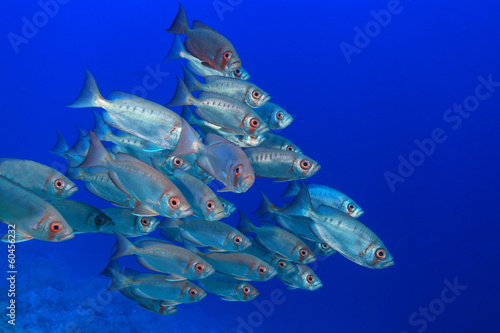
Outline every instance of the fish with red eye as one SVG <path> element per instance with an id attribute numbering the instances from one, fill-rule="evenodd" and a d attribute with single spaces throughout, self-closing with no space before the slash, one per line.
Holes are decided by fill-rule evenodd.
<path id="1" fill-rule="evenodd" d="M 113 220 L 100 210 L 88 204 L 70 200 L 58 200 L 51 203 L 59 212 L 73 229 L 75 233 L 91 233 L 102 232 L 107 230 L 114 225 Z"/>
<path id="2" fill-rule="evenodd" d="M 251 245 L 250 240 L 235 228 L 225 223 L 217 221 L 208 221 L 201 219 L 191 219 L 182 221 L 178 219 L 164 219 L 158 228 L 162 228 L 161 235 L 170 240 L 181 242 L 188 241 L 200 247 L 207 247 L 211 251 L 230 251 L 234 252 L 241 251 Z"/>
<path id="3" fill-rule="evenodd" d="M 254 233 L 254 241 L 261 246 L 266 249 L 277 254 L 282 258 L 299 263 L 307 264 L 316 260 L 314 254 L 300 238 L 289 232 L 272 224 L 264 222 L 260 222 L 260 227 L 256 227 L 244 213 L 240 210 L 240 219 L 237 229 L 244 233 Z"/>
<path id="4" fill-rule="evenodd" d="M 298 288 L 311 291 L 317 290 L 318 288 L 322 287 L 322 283 L 318 276 L 313 272 L 311 268 L 306 265 L 302 264 L 294 264 L 295 268 L 294 270 L 288 273 L 284 274 L 279 274 L 277 277 L 285 283 L 288 287 L 288 289 L 298 289 Z"/>
<path id="5" fill-rule="evenodd" d="M 285 128 L 290 125 L 294 118 L 286 111 L 281 107 L 274 103 L 268 102 L 267 98 L 266 102 L 259 106 L 254 109 L 259 116 L 264 119 L 271 130 L 276 130 Z M 262 99 L 263 95 L 259 98 Z"/>
<path id="6" fill-rule="evenodd" d="M 174 34 L 183 34 L 187 36 L 184 43 L 188 52 L 195 57 L 201 60 L 204 65 L 219 71 L 227 73 L 233 72 L 241 66 L 241 61 L 232 44 L 221 34 L 199 21 L 193 21 L 192 27 L 189 28 L 185 12 L 183 7 L 179 2 L 179 10 L 171 26 L 167 31 Z"/>
<path id="7" fill-rule="evenodd" d="M 197 282 L 208 292 L 220 296 L 222 300 L 244 302 L 252 300 L 259 295 L 258 290 L 248 282 L 243 282 L 234 278 L 229 275 L 217 272 L 216 272 L 206 278 Z"/>
<path id="8" fill-rule="evenodd" d="M 103 209 L 103 213 L 110 217 L 115 223 L 105 231 L 100 233 L 111 234 L 117 232 L 129 237 L 136 237 L 146 235 L 154 231 L 160 222 L 156 217 L 137 216 L 132 214 L 132 210 L 124 208 L 109 208 Z"/>
<path id="9" fill-rule="evenodd" d="M 286 181 L 309 178 L 318 172 L 320 168 L 320 164 L 312 159 L 300 153 L 292 151 L 278 149 L 262 148 L 249 148 L 245 150 L 245 152 L 257 177 L 272 178 L 277 182 Z"/>

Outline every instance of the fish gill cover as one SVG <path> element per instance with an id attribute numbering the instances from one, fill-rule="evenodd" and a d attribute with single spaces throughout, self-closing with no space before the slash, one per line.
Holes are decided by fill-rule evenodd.
<path id="1" fill-rule="evenodd" d="M 314 23 L 294 32 L 292 21 L 267 30 L 264 18 L 276 19 L 254 8 L 251 16 L 236 12 L 254 7 L 241 1 L 212 1 L 212 13 L 203 10 L 205 3 L 179 5 L 176 15 L 173 2 L 162 15 L 144 5 L 134 11 L 111 10 L 101 3 L 96 11 L 74 15 L 80 20 L 56 22 L 60 12 L 76 9 L 74 1 L 48 0 L 30 17 L 23 16 L 20 33 L 10 32 L 6 36 L 16 56 L 42 39 L 35 37 L 53 23 L 72 28 L 58 51 L 66 55 L 65 47 L 80 44 L 99 52 L 75 54 L 66 70 L 39 69 L 43 78 L 62 93 L 56 94 L 43 84 L 19 98 L 20 105 L 36 99 L 39 123 L 32 125 L 29 114 L 17 133 L 21 147 L 0 158 L 0 221 L 5 224 L 6 279 L 2 280 L 0 304 L 5 310 L 0 330 L 22 332 L 236 332 L 334 330 L 342 332 L 451 330 L 437 319 L 470 289 L 463 281 L 464 267 L 443 269 L 442 248 L 429 255 L 424 244 L 434 246 L 438 238 L 426 221 L 409 216 L 419 210 L 408 206 L 414 195 L 398 200 L 382 194 L 386 191 L 406 193 L 402 186 L 451 134 L 439 126 L 426 138 L 414 141 L 418 148 L 399 160 L 395 170 L 378 171 L 377 156 L 369 151 L 379 145 L 394 150 L 387 138 L 401 129 L 387 125 L 390 120 L 379 105 L 371 106 L 371 113 L 362 114 L 353 109 L 371 94 L 352 90 L 365 67 L 362 58 L 376 39 L 410 4 L 392 0 L 383 9 L 369 11 L 370 19 L 363 28 L 355 27 L 353 41 L 336 44 L 338 56 L 326 55 L 325 41 L 308 34 L 334 30 L 332 26 L 309 17 L 311 10 L 301 12 L 302 4 L 283 12 Z M 492 96 L 499 85 L 491 74 L 479 75 L 475 95 L 464 98 L 464 109 L 446 110 L 442 117 L 455 131 L 478 105 Z M 127 91 L 112 90 L 129 81 L 130 60 L 149 64 L 133 75 L 140 83 Z M 429 282 L 427 275 L 440 279 L 430 300 L 417 295 Z M 382 178 L 382 186 L 369 178 L 367 168 L 375 167 Z M 336 5 L 316 4 L 324 16 Z M 296 87 L 283 78 L 291 76 L 302 84 Z M 418 234 L 415 226 L 426 226 L 431 232 Z M 399 104 L 399 99 L 392 96 L 384 105 Z M 44 103 L 56 106 L 57 113 L 45 110 Z M 454 324 L 452 331 L 466 330 L 467 325 Z M 300 52 L 284 52 L 290 43 Z M 319 84 L 316 92 L 301 86 Z M 347 74 L 334 70 L 348 64 Z M 259 26 L 254 33 L 246 19 Z M 133 20 L 134 31 L 123 23 Z M 101 35 L 115 37 L 107 43 Z M 337 76 L 345 78 L 341 89 Z M 389 207 L 397 202 L 404 207 Z"/>

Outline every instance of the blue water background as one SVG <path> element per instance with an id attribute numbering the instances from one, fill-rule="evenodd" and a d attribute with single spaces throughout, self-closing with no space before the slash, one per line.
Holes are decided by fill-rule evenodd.
<path id="1" fill-rule="evenodd" d="M 90 314 L 87 298 L 96 298 L 109 280 L 97 275 L 105 266 L 115 237 L 103 235 L 77 235 L 73 240 L 57 244 L 32 240 L 17 246 L 17 328 L 19 332 L 67 332 L 68 325 L 84 332 L 138 332 L 142 329 L 153 332 L 236 332 L 239 317 L 253 325 L 242 331 L 271 332 L 424 332 L 498 332 L 500 325 L 498 272 L 500 218 L 499 201 L 500 88 L 496 88 L 456 130 L 443 120 L 443 113 L 475 92 L 480 76 L 500 81 L 499 4 L 491 1 L 457 1 L 401 0 L 398 13 L 348 60 L 339 46 L 342 42 L 354 45 L 355 27 L 362 29 L 374 19 L 370 12 L 386 9 L 391 1 L 223 1 L 183 1 L 189 22 L 197 18 L 226 36 L 234 44 L 252 81 L 270 93 L 273 101 L 295 116 L 295 121 L 281 133 L 322 165 L 322 170 L 309 180 L 330 185 L 346 193 L 364 208 L 365 214 L 359 219 L 381 237 L 395 259 L 395 266 L 379 271 L 358 266 L 338 254 L 320 263 L 316 272 L 325 285 L 316 291 L 287 291 L 279 280 L 254 284 L 261 291 L 257 302 L 268 301 L 273 290 L 282 290 L 285 300 L 268 317 L 259 313 L 255 303 L 224 302 L 211 294 L 198 304 L 181 305 L 176 316 L 162 317 L 148 312 L 114 292 L 110 303 Z M 76 125 L 89 130 L 94 124 L 90 110 L 65 108 L 77 96 L 83 81 L 83 66 L 92 72 L 103 95 L 115 89 L 130 92 L 139 90 L 150 68 L 170 73 L 145 97 L 163 105 L 172 97 L 182 61 L 162 62 L 174 37 L 166 32 L 178 10 L 176 1 L 72 1 L 59 5 L 58 12 L 16 51 L 7 34 L 22 35 L 23 17 L 33 22 L 33 15 L 43 9 L 35 0 L 4 3 L 0 19 L 1 79 L 0 156 L 29 159 L 60 168 L 64 160 L 47 152 L 56 142 L 56 130 L 62 133 L 71 145 L 77 138 Z M 388 171 L 397 175 L 400 155 L 407 159 L 417 147 L 414 141 L 428 139 L 435 128 L 443 129 L 447 141 L 436 145 L 435 151 L 392 191 L 384 175 Z M 249 215 L 259 206 L 261 188 L 277 205 L 286 186 L 259 178 L 247 193 L 224 195 Z M 439 301 L 447 282 L 456 280 L 468 288 L 448 304 Z M 103 208 L 110 205 L 86 192 L 82 186 L 72 198 Z M 417 324 L 411 322 L 412 314 L 431 304 L 438 314 Z M 0 247 L 0 276 L 6 275 L 6 245 Z M 0 303 L 6 305 L 6 285 L 1 284 Z M 219 14 L 214 4 L 224 3 L 231 9 Z M 11 331 L 2 312 L 0 331 Z M 125 258 L 120 264 L 137 268 L 133 258 Z M 227 221 L 235 226 L 237 213 Z"/>

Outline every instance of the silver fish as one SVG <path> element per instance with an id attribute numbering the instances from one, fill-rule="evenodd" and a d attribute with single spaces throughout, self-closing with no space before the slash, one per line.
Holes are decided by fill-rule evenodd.
<path id="1" fill-rule="evenodd" d="M 236 208 L 233 203 L 232 203 L 220 196 L 217 196 L 223 207 L 225 211 L 225 216 L 226 218 L 230 216 L 232 213 L 236 211 Z"/>
<path id="2" fill-rule="evenodd" d="M 304 242 L 294 235 L 276 226 L 269 223 L 261 222 L 261 227 L 256 227 L 242 211 L 240 211 L 240 218 L 238 228 L 242 233 L 254 233 L 254 238 L 255 242 L 270 251 L 274 252 L 283 259 L 306 264 L 315 261 L 316 259 L 313 252 Z"/>
<path id="3" fill-rule="evenodd" d="M 113 220 L 115 224 L 100 233 L 111 234 L 116 232 L 128 237 L 137 237 L 146 235 L 152 232 L 156 229 L 160 222 L 156 217 L 138 216 L 132 214 L 132 210 L 123 208 L 107 208 L 102 211 Z"/>
<path id="4" fill-rule="evenodd" d="M 259 136 L 260 138 L 259 143 L 254 147 L 263 148 L 280 149 L 294 152 L 301 153 L 301 149 L 296 146 L 296 145 L 286 138 L 281 136 L 274 133 L 268 132 Z"/>
<path id="5" fill-rule="evenodd" d="M 198 254 L 213 266 L 217 272 L 227 274 L 232 276 L 236 279 L 246 281 L 266 281 L 274 277 L 277 273 L 273 267 L 257 257 L 245 253 L 237 252 L 213 252 L 204 254 L 199 251 L 190 242 L 185 242 L 185 247 Z"/>
<path id="6" fill-rule="evenodd" d="M 150 142 L 150 150 L 173 149 L 177 142 L 181 129 L 181 120 L 180 116 L 168 109 L 158 104 L 124 92 L 114 91 L 109 95 L 109 101 L 103 98 L 98 89 L 95 80 L 89 71 L 85 70 L 85 80 L 80 94 L 74 102 L 67 106 L 73 108 L 100 107 L 107 111 L 103 115 L 105 123 L 113 127 L 146 140 Z"/>
<path id="7" fill-rule="evenodd" d="M 316 237 L 341 254 L 352 261 L 364 267 L 381 269 L 394 265 L 394 259 L 378 236 L 358 220 L 338 210 L 334 212 L 321 214 L 314 210 L 307 187 L 303 182 L 299 192 L 290 205 L 283 210 L 283 214 L 294 215 L 302 215 L 308 217 L 313 221 L 309 226 L 312 232 Z"/>
<path id="8" fill-rule="evenodd" d="M 186 35 L 185 45 L 188 52 L 197 58 L 203 61 L 204 65 L 222 72 L 232 72 L 241 67 L 241 61 L 232 44 L 226 38 L 216 31 L 199 21 L 193 21 L 192 28 L 189 28 L 185 12 L 183 7 L 179 2 L 179 10 L 171 26 L 167 31 L 174 34 L 182 34 Z"/>
<path id="9" fill-rule="evenodd" d="M 140 216 L 154 216 L 159 215 L 171 217 L 184 217 L 192 214 L 192 209 L 188 202 L 179 189 L 164 175 L 153 167 L 127 154 L 121 153 L 116 154 L 116 159 L 113 159 L 107 152 L 102 144 L 92 132 L 89 132 L 91 144 L 86 160 L 79 166 L 83 168 L 90 167 L 104 167 L 109 169 L 109 177 L 116 186 L 125 193 L 142 203 L 139 206 L 135 207 L 133 213 Z"/>
<path id="10" fill-rule="evenodd" d="M 229 301 L 236 301 L 243 302 L 250 301 L 256 298 L 259 294 L 258 290 L 248 282 L 243 282 L 235 279 L 229 275 L 217 272 L 204 279 L 199 281 L 199 284 L 207 291 L 213 294 L 220 296 L 222 300 Z"/>
<path id="11" fill-rule="evenodd" d="M 168 178 L 177 186 L 191 206 L 193 213 L 199 217 L 208 221 L 212 221 L 219 220 L 225 216 L 224 209 L 214 192 L 204 182 L 193 176 L 181 170 L 175 170 L 174 175 Z"/>
<path id="12" fill-rule="evenodd" d="M 44 199 L 53 200 L 64 199 L 75 193 L 78 189 L 74 183 L 64 175 L 55 169 L 33 161 L 20 159 L 0 158 L 0 175 L 26 189 L 31 191 Z"/>
<path id="13" fill-rule="evenodd" d="M 196 219 L 182 221 L 178 219 L 164 219 L 159 227 L 164 230 L 160 233 L 167 238 L 182 242 L 186 240 L 200 247 L 208 247 L 208 250 L 218 252 L 227 251 L 236 252 L 244 250 L 251 245 L 250 240 L 238 230 L 231 226 L 225 223 L 217 221 L 208 221 Z"/>
<path id="14" fill-rule="evenodd" d="M 105 231 L 111 227 L 114 223 L 112 219 L 100 210 L 88 204 L 71 200 L 59 200 L 51 203 L 59 212 L 69 224 L 75 233 L 96 233 Z"/>
<path id="15" fill-rule="evenodd" d="M 237 135 L 230 133 L 225 132 L 220 126 L 211 123 L 202 119 L 199 119 L 195 117 L 189 106 L 184 106 L 181 115 L 190 125 L 198 127 L 205 135 L 209 133 L 217 134 L 218 135 L 235 144 L 240 147 L 255 147 L 260 145 L 264 139 L 265 135 L 270 133 L 268 132 L 262 135 L 257 136 Z"/>
<path id="16" fill-rule="evenodd" d="M 259 115 L 268 125 L 270 130 L 277 130 L 285 128 L 290 125 L 294 118 L 287 112 L 284 109 L 273 103 L 269 102 L 264 104 L 256 109 L 255 110 Z"/>
<path id="17" fill-rule="evenodd" d="M 269 128 L 262 118 L 251 108 L 245 104 L 226 96 L 210 93 L 203 92 L 199 94 L 197 98 L 192 95 L 182 80 L 177 77 L 177 87 L 174 96 L 167 106 L 178 106 L 191 105 L 197 107 L 196 111 L 198 116 L 203 119 L 219 126 L 226 132 L 238 135 L 244 135 L 255 136 L 267 132 Z"/>
<path id="18" fill-rule="evenodd" d="M 126 276 L 111 267 L 109 271 L 112 277 L 112 283 L 108 290 L 111 291 L 126 289 L 135 296 L 151 299 L 159 299 L 169 301 L 171 305 L 186 303 L 198 302 L 206 296 L 206 292 L 202 289 L 191 282 L 186 280 L 182 281 L 172 281 L 165 279 L 165 275 L 159 274 L 150 274 L 144 273 L 126 274 L 131 276 Z M 125 273 L 133 273 L 129 271 L 124 270 Z"/>
<path id="19" fill-rule="evenodd" d="M 141 239 L 132 243 L 121 234 L 115 233 L 117 237 L 116 251 L 110 260 L 129 255 L 134 255 L 139 263 L 146 268 L 157 272 L 172 273 L 166 278 L 172 281 L 188 279 L 202 279 L 214 272 L 213 267 L 201 257 L 184 248 L 155 239 Z"/>
<path id="20" fill-rule="evenodd" d="M 313 205 L 313 209 L 318 210 L 321 206 L 331 207 L 341 211 L 355 218 L 357 218 L 364 213 L 363 209 L 355 202 L 345 194 L 337 190 L 325 185 L 313 183 L 308 183 L 307 186 Z M 300 192 L 300 187 L 297 182 L 291 181 L 282 196 L 283 198 L 295 196 Z"/>
<path id="21" fill-rule="evenodd" d="M 167 61 L 177 59 L 185 59 L 187 68 L 194 73 L 198 75 L 203 77 L 210 76 L 218 76 L 229 77 L 238 79 L 243 80 L 248 80 L 250 77 L 249 73 L 241 67 L 232 72 L 221 72 L 204 65 L 203 61 L 195 57 L 185 50 L 181 39 L 179 35 L 175 35 L 174 40 L 170 49 L 164 61 Z"/>
<path id="22" fill-rule="evenodd" d="M 74 237 L 73 231 L 63 217 L 54 207 L 32 192 L 27 190 L 5 178 L 0 175 L 0 221 L 7 224 L 14 226 L 15 232 L 14 237 L 16 242 L 26 241 L 34 238 L 37 239 L 56 242 L 70 239 Z M 9 233 L 1 241 L 9 241 Z"/>
<path id="23" fill-rule="evenodd" d="M 325 243 L 324 243 L 320 241 L 312 241 L 304 238 L 304 242 L 309 248 L 313 250 L 315 254 L 323 256 L 330 256 L 336 253 L 336 251 Z"/>
<path id="24" fill-rule="evenodd" d="M 277 255 L 273 252 L 259 245 L 257 242 L 253 241 L 251 246 L 242 251 L 242 252 L 252 255 L 261 259 L 269 264 L 276 270 L 277 274 L 283 274 L 288 273 L 295 270 L 295 266 L 289 261 Z"/>
<path id="25" fill-rule="evenodd" d="M 302 154 L 290 151 L 264 148 L 247 148 L 245 152 L 257 177 L 272 178 L 277 182 L 308 178 L 317 173 L 321 167 L 316 161 Z"/>
<path id="26" fill-rule="evenodd" d="M 190 125 L 186 123 L 183 128 L 179 142 L 172 154 L 176 156 L 195 153 L 199 155 L 196 163 L 204 170 L 216 179 L 223 183 L 226 187 L 218 191 L 232 191 L 238 193 L 242 193 L 247 191 L 251 187 L 255 180 L 255 176 L 249 161 L 245 154 L 240 148 L 219 136 L 211 133 L 207 134 L 205 141 L 205 145 L 197 139 L 197 135 Z"/>
<path id="27" fill-rule="evenodd" d="M 268 93 L 255 85 L 249 82 L 227 77 L 215 76 L 208 76 L 204 78 L 204 83 L 199 82 L 189 70 L 182 66 L 182 68 L 184 75 L 184 81 L 189 91 L 195 91 L 199 90 L 207 92 L 211 92 L 230 97 L 247 105 L 252 108 L 259 108 L 268 102 L 271 98 Z"/>
<path id="28" fill-rule="evenodd" d="M 317 290 L 318 288 L 322 287 L 322 282 L 312 270 L 311 268 L 306 265 L 300 264 L 295 264 L 296 269 L 293 272 L 285 274 L 280 274 L 276 277 L 282 281 L 289 287 L 286 289 L 296 289 L 298 288 L 311 291 Z"/>

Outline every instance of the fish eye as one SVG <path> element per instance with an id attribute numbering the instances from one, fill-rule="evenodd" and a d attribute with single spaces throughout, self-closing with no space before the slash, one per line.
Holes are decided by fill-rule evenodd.
<path id="1" fill-rule="evenodd" d="M 328 245 L 324 243 L 320 243 L 322 244 L 320 245 L 323 250 L 326 250 L 328 247 Z"/>
<path id="2" fill-rule="evenodd" d="M 199 263 L 195 265 L 195 268 L 197 272 L 202 272 L 204 269 L 204 265 L 200 263 Z"/>
<path id="3" fill-rule="evenodd" d="M 49 228 L 50 230 L 51 231 L 55 233 L 60 232 L 62 229 L 62 223 L 56 221 L 51 223 Z"/>
<path id="4" fill-rule="evenodd" d="M 240 244 L 242 241 L 242 237 L 238 235 L 234 237 L 233 240 L 235 244 Z"/>
<path id="5" fill-rule="evenodd" d="M 308 253 L 309 252 L 305 249 L 301 249 L 300 252 L 299 251 L 301 257 L 305 257 Z"/>
<path id="6" fill-rule="evenodd" d="M 284 117 L 282 111 L 280 111 L 276 114 L 276 118 L 279 120 L 282 120 Z"/>
<path id="7" fill-rule="evenodd" d="M 149 224 L 149 221 L 147 217 L 142 217 L 140 221 L 141 225 L 146 226 Z"/>
<path id="8" fill-rule="evenodd" d="M 253 118 L 252 120 L 251 118 L 250 125 L 253 128 L 257 128 L 260 124 L 259 120 L 255 118 Z"/>
<path id="9" fill-rule="evenodd" d="M 306 278 L 307 281 L 310 285 L 313 281 L 314 283 L 314 277 L 312 275 L 308 275 Z"/>
<path id="10" fill-rule="evenodd" d="M 252 97 L 257 99 L 258 97 L 259 99 L 260 95 L 259 91 L 255 90 L 252 92 Z"/>
<path id="11" fill-rule="evenodd" d="M 349 211 L 349 212 L 353 212 L 355 209 L 355 208 L 354 204 L 350 203 L 347 207 Z"/>
<path id="12" fill-rule="evenodd" d="M 229 60 L 231 57 L 232 53 L 229 51 L 225 51 L 223 55 L 223 56 L 225 60 Z"/>
<path id="13" fill-rule="evenodd" d="M 241 173 L 242 169 L 242 166 L 241 165 L 237 165 L 234 170 L 234 174 L 237 176 Z"/>
<path id="14" fill-rule="evenodd" d="M 385 249 L 381 248 L 380 248 L 376 250 L 375 255 L 378 259 L 384 259 L 386 257 L 386 253 Z"/>
<path id="15" fill-rule="evenodd" d="M 102 216 L 96 216 L 94 220 L 94 221 L 97 225 L 101 225 L 103 223 L 103 219 Z"/>
<path id="16" fill-rule="evenodd" d="M 261 267 L 260 265 L 257 269 L 258 273 L 262 275 L 266 273 L 266 271 L 267 271 L 265 267 L 261 265 Z"/>
<path id="17" fill-rule="evenodd" d="M 290 145 L 289 144 L 286 148 L 286 150 L 291 151 L 293 151 L 294 150 L 292 146 Z"/>
<path id="18" fill-rule="evenodd" d="M 278 262 L 278 266 L 281 268 L 285 268 L 286 266 L 286 262 L 283 260 L 279 260 Z"/>
<path id="19" fill-rule="evenodd" d="M 225 208 L 226 208 L 226 203 L 222 202 L 221 203 L 222 207 Z"/>
<path id="20" fill-rule="evenodd" d="M 196 289 L 192 288 L 189 290 L 189 295 L 192 296 L 196 296 L 198 292 Z"/>
<path id="21" fill-rule="evenodd" d="M 205 208 L 209 211 L 213 210 L 215 206 L 215 204 L 213 200 L 208 200 L 205 204 Z"/>
<path id="22" fill-rule="evenodd" d="M 243 293 L 245 294 L 249 294 L 250 292 L 250 288 L 246 286 L 243 288 Z"/>
<path id="23" fill-rule="evenodd" d="M 183 164 L 183 159 L 179 157 L 176 157 L 173 162 L 174 162 L 174 165 L 178 166 L 182 166 Z"/>
<path id="24" fill-rule="evenodd" d="M 238 70 L 235 70 L 235 74 L 239 76 L 241 73 L 240 69 L 236 69 Z"/>
<path id="25" fill-rule="evenodd" d="M 63 188 L 65 184 L 64 180 L 60 179 L 56 179 L 54 182 L 54 187 L 55 185 L 56 189 L 61 189 Z"/>
<path id="26" fill-rule="evenodd" d="M 169 204 L 172 208 L 177 209 L 180 207 L 180 199 L 178 197 L 174 196 L 169 199 Z"/>
<path id="27" fill-rule="evenodd" d="M 300 163 L 301 168 L 305 170 L 309 169 L 311 167 L 311 163 L 307 160 L 302 160 Z"/>

